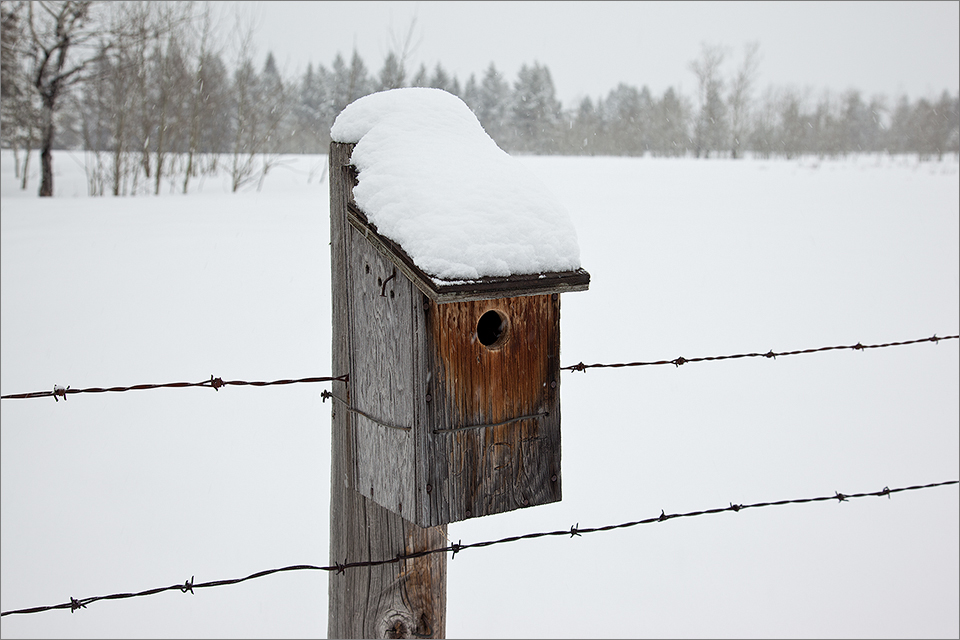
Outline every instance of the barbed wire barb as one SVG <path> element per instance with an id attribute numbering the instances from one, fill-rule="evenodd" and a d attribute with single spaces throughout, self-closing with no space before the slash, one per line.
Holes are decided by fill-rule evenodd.
<path id="1" fill-rule="evenodd" d="M 635 521 L 589 528 L 580 528 L 578 523 L 568 529 L 522 534 L 494 540 L 463 544 L 461 539 L 449 546 L 406 553 L 400 553 L 390 559 L 350 562 L 346 559 L 329 566 L 295 565 L 261 571 L 241 578 L 195 583 L 193 577 L 184 583 L 133 593 L 122 593 L 78 599 L 70 597 L 70 602 L 55 605 L 34 607 L 0 612 L 0 616 L 37 613 L 53 610 L 69 608 L 72 612 L 96 601 L 122 599 L 145 596 L 175 590 L 193 594 L 195 589 L 230 585 L 282 572 L 304 570 L 326 571 L 341 574 L 348 569 L 380 566 L 440 553 L 452 552 L 451 560 L 458 553 L 466 549 L 481 548 L 517 541 L 559 536 L 572 538 L 583 534 L 604 532 L 676 519 L 716 514 L 731 511 L 738 512 L 745 509 L 809 503 L 836 500 L 845 502 L 854 499 L 873 496 L 890 498 L 891 493 L 919 490 L 960 484 L 960 479 L 891 489 L 886 486 L 881 491 L 850 494 L 845 494 L 835 491 L 834 495 L 748 504 L 735 504 L 731 502 L 728 507 L 724 507 L 691 512 L 668 514 L 662 508 L 659 516 Z"/>

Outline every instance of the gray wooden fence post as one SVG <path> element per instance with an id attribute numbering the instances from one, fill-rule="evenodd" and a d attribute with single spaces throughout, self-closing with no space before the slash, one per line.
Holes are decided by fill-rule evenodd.
<path id="1" fill-rule="evenodd" d="M 353 145 L 332 143 L 329 158 L 331 232 L 333 371 L 352 374 L 349 382 L 333 382 L 332 393 L 341 401 L 333 401 L 330 521 L 330 564 L 393 558 L 400 554 L 447 546 L 446 525 L 422 528 L 361 494 L 356 487 L 358 462 L 355 444 L 358 415 L 349 411 L 358 393 L 358 381 L 354 380 L 350 365 L 351 351 L 362 337 L 353 335 L 351 329 L 367 320 L 350 316 L 355 307 L 348 265 L 364 258 L 355 254 L 364 247 L 350 241 L 350 226 L 347 220 L 347 206 L 353 186 L 349 160 Z M 329 580 L 328 638 L 445 637 L 446 585 L 446 554 L 432 554 L 416 559 L 366 568 L 352 568 L 341 573 L 331 572 Z M 401 420 L 410 416 L 381 414 L 380 418 Z M 402 448 L 393 455 L 402 456 Z M 389 403 L 379 403 L 386 410 Z"/>

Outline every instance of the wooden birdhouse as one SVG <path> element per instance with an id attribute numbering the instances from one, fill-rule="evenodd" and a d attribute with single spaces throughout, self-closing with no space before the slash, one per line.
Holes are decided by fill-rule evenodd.
<path id="1" fill-rule="evenodd" d="M 353 469 L 341 469 L 342 481 L 366 497 L 424 528 L 561 500 L 560 361 L 560 293 L 587 290 L 590 276 L 583 269 L 461 279 L 439 277 L 420 266 L 407 247 L 387 236 L 356 201 L 353 192 L 363 177 L 351 160 L 356 144 L 333 142 L 330 155 L 334 371 L 349 374 L 348 382 L 336 383 L 332 390 L 338 422 L 347 432 L 342 441 L 353 447 Z"/>

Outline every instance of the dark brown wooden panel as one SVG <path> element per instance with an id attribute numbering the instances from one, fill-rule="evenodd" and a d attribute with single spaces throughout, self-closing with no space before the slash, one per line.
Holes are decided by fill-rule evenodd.
<path id="1" fill-rule="evenodd" d="M 431 327 L 438 376 L 435 405 L 437 418 L 432 430 L 435 465 L 449 465 L 441 487 L 452 521 L 552 502 L 560 500 L 559 329 L 559 296 L 545 295 L 432 305 L 433 320 Z M 492 346 L 484 346 L 477 330 L 479 320 L 490 310 L 499 313 L 506 327 L 504 337 Z M 436 469 L 434 476 L 442 476 L 444 470 Z"/>

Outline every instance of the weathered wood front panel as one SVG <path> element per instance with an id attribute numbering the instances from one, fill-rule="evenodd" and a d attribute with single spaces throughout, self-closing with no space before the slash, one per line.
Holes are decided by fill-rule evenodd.
<path id="1" fill-rule="evenodd" d="M 430 451 L 421 482 L 428 482 L 432 489 L 426 505 L 425 522 L 450 522 L 561 500 L 559 372 L 559 296 L 545 295 L 430 305 L 429 316 L 431 351 L 435 374 L 431 418 L 424 435 Z M 487 347 L 477 337 L 478 320 L 489 310 L 498 311 L 507 328 L 502 344 Z"/>
<path id="2" fill-rule="evenodd" d="M 350 268 L 357 260 L 349 240 L 350 227 L 346 218 L 346 206 L 352 185 L 348 165 L 352 145 L 332 144 L 330 156 L 330 184 L 333 371 L 350 374 L 349 383 L 335 382 L 331 390 L 339 399 L 332 401 L 332 437 L 329 563 L 390 559 L 400 555 L 447 545 L 445 526 L 423 528 L 366 498 L 357 490 L 358 468 L 356 447 L 359 429 L 375 428 L 359 422 L 358 415 L 348 409 L 358 396 L 365 402 L 380 403 L 376 394 L 360 390 L 350 370 L 353 349 L 357 347 L 358 337 L 352 334 L 359 321 L 352 317 L 357 305 L 351 301 Z M 328 638 L 423 637 L 444 637 L 446 604 L 446 554 L 433 554 L 415 560 L 372 567 L 347 569 L 342 573 L 330 572 L 329 580 Z"/>

